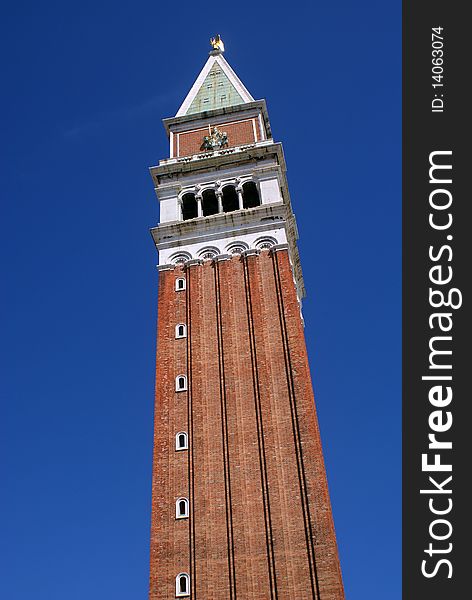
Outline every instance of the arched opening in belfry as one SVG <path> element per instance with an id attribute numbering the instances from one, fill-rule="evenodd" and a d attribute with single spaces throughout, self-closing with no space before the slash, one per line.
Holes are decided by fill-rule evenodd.
<path id="1" fill-rule="evenodd" d="M 260 200 L 259 193 L 257 187 L 255 183 L 250 181 L 243 184 L 242 189 L 243 187 L 243 208 L 252 208 L 256 207 L 260 205 Z"/>
<path id="2" fill-rule="evenodd" d="M 209 216 L 218 213 L 218 203 L 216 194 L 214 189 L 208 189 L 203 192 L 202 197 L 202 207 L 204 216 Z"/>
<path id="3" fill-rule="evenodd" d="M 223 197 L 222 201 L 223 205 L 223 210 L 225 213 L 234 211 L 239 209 L 238 195 L 234 186 L 230 185 L 227 185 L 222 189 Z"/>
<path id="4" fill-rule="evenodd" d="M 182 212 L 183 220 L 186 220 L 194 218 L 198 216 L 197 200 L 196 199 L 195 194 L 189 192 L 183 195 L 182 200 Z"/>

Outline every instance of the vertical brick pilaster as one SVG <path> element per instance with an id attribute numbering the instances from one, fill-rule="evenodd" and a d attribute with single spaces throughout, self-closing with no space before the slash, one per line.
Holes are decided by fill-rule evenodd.
<path id="1" fill-rule="evenodd" d="M 159 309 L 157 343 L 156 380 L 154 446 L 154 458 L 152 490 L 150 600 L 163 600 L 168 597 L 169 588 L 175 591 L 175 577 L 181 571 L 188 571 L 189 560 L 188 549 L 188 521 L 184 520 L 177 522 L 175 518 L 175 503 L 178 497 L 188 495 L 187 464 L 187 453 L 175 453 L 175 434 L 179 431 L 187 429 L 187 417 L 184 399 L 182 404 L 176 402 L 177 396 L 186 395 L 185 391 L 179 394 L 175 393 L 175 378 L 177 374 L 186 372 L 186 352 L 181 340 L 175 340 L 175 324 L 185 322 L 186 306 L 185 293 L 175 291 L 175 279 L 182 275 L 182 270 L 178 268 L 160 273 L 158 297 Z"/>
<path id="2" fill-rule="evenodd" d="M 310 533 L 314 550 L 314 558 L 318 597 L 322 600 L 338 600 L 344 598 L 344 592 L 335 533 L 320 436 L 303 328 L 288 253 L 284 251 L 273 254 L 274 266 L 279 294 L 285 341 L 288 358 L 292 391 L 295 403 L 298 433 L 300 444 L 300 457 L 303 467 L 303 481 L 310 525 Z"/>
<path id="3" fill-rule="evenodd" d="M 250 333 L 248 323 L 244 260 L 237 256 L 230 260 L 219 263 L 220 281 L 220 293 L 227 409 L 228 417 L 228 433 L 229 459 L 231 467 L 231 488 L 236 587 L 237 598 L 267 598 L 265 583 L 269 576 L 267 556 L 266 533 L 262 509 L 263 499 L 259 464 L 260 460 L 257 439 L 257 426 L 251 356 Z"/>
<path id="4" fill-rule="evenodd" d="M 232 507 L 231 464 L 229 449 L 230 448 L 228 428 L 228 393 L 225 354 L 223 323 L 222 294 L 219 262 L 215 262 L 213 265 L 215 284 L 215 316 L 217 328 L 218 350 L 218 366 L 221 415 L 220 414 L 223 454 L 223 458 L 225 489 L 225 503 L 226 533 L 228 564 L 229 586 L 229 600 L 235 600 L 236 596 L 236 588 L 235 565 L 233 520 Z"/>
<path id="5" fill-rule="evenodd" d="M 277 599 L 277 579 L 275 559 L 274 536 L 271 507 L 269 480 L 267 461 L 265 429 L 267 425 L 264 419 L 263 398 L 261 391 L 261 369 L 259 363 L 259 348 L 257 343 L 256 324 L 259 303 L 261 299 L 261 293 L 258 266 L 258 256 L 253 254 L 247 254 L 244 259 L 245 270 L 246 300 L 253 385 L 256 423 L 258 440 L 260 475 L 263 504 L 260 508 L 263 512 L 265 527 L 268 570 L 267 594 L 271 599 Z"/>

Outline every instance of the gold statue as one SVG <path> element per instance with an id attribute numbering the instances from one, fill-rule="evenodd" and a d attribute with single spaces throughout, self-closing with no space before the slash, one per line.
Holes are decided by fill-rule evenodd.
<path id="1" fill-rule="evenodd" d="M 225 50 L 223 41 L 219 35 L 218 33 L 215 37 L 210 39 L 210 43 L 214 50 L 218 50 L 222 52 Z"/>

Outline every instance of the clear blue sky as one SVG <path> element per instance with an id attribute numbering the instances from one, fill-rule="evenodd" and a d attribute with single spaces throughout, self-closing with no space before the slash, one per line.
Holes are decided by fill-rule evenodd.
<path id="1" fill-rule="evenodd" d="M 351 600 L 392 600 L 400 597 L 400 507 L 401 163 L 401 1 L 273 2 L 21 2 L 4 6 L 0 35 L 2 65 L 1 223 L 2 416 L 1 577 L 0 596 L 6 600 L 143 600 L 147 597 L 157 276 L 157 257 L 147 228 L 157 223 L 158 207 L 147 168 L 169 153 L 161 118 L 173 116 L 208 56 L 208 38 L 219 31 L 228 47 L 225 56 L 255 98 L 266 98 L 275 139 L 284 143 L 291 193 L 300 233 L 300 249 L 308 297 L 304 304 L 306 330 L 347 597 Z"/>

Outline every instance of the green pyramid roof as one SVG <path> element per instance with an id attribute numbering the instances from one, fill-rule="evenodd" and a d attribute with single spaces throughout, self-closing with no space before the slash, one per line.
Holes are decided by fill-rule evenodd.
<path id="1" fill-rule="evenodd" d="M 243 99 L 222 69 L 218 63 L 215 63 L 210 70 L 203 83 L 185 114 L 192 114 L 224 107 L 228 107 L 244 103 Z"/>
<path id="2" fill-rule="evenodd" d="M 226 108 L 255 101 L 224 58 L 221 53 L 211 52 L 208 60 L 180 108 L 176 116 L 190 115 L 222 108 Z"/>

